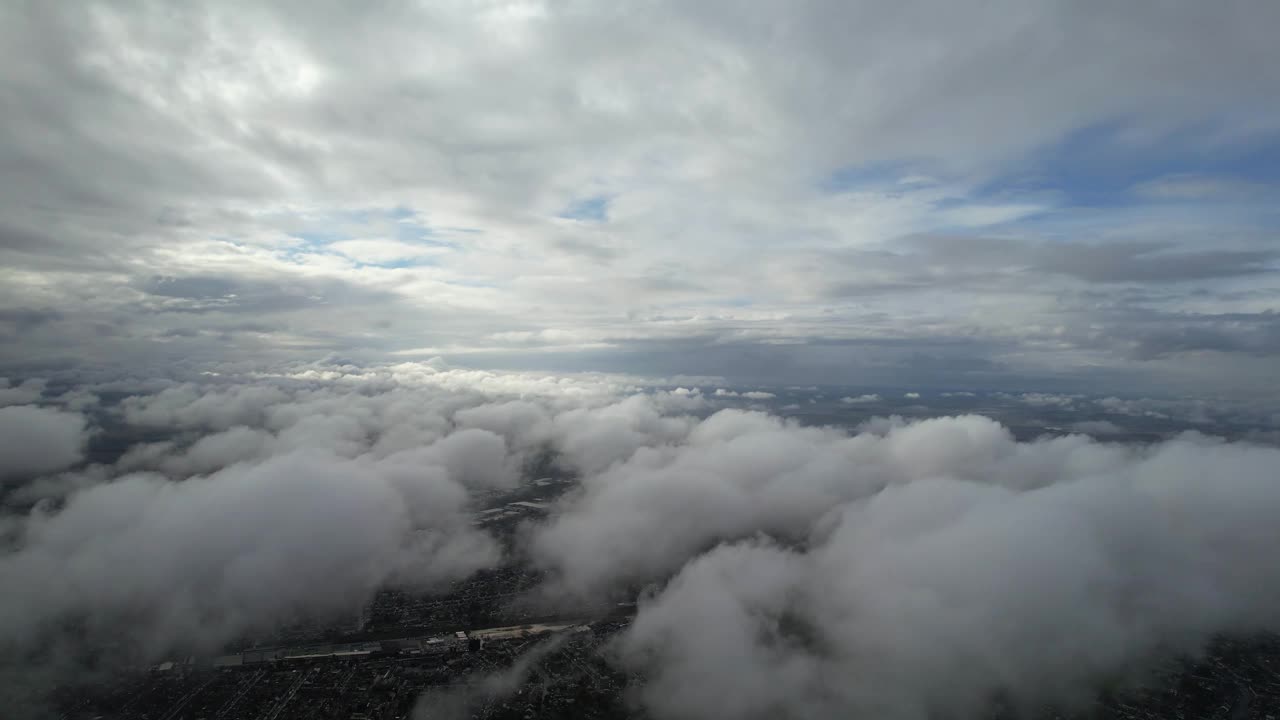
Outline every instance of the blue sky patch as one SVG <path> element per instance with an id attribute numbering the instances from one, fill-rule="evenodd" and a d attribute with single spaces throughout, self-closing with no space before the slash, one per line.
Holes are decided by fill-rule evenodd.
<path id="1" fill-rule="evenodd" d="M 612 197 L 605 195 L 595 195 L 571 202 L 557 217 L 592 222 L 604 222 L 608 220 L 608 212 Z"/>
<path id="2" fill-rule="evenodd" d="M 1207 187 L 1210 180 L 1222 188 L 1274 185 L 1280 184 L 1280 135 L 1263 136 L 1231 143 L 1213 142 L 1213 128 L 1198 127 L 1140 142 L 1125 137 L 1129 127 L 1115 121 L 1081 128 L 1053 144 L 1029 155 L 1021 168 L 982 185 L 974 192 L 974 197 L 1011 199 L 1037 193 L 1057 195 L 1068 206 L 1106 208 L 1150 203 L 1155 199 L 1148 190 L 1169 178 L 1198 179 Z"/>
<path id="3" fill-rule="evenodd" d="M 897 186 L 905 189 L 910 186 L 909 177 L 927 175 L 907 162 L 885 162 L 845 166 L 833 172 L 819 182 L 819 187 L 823 192 L 836 194 L 861 190 L 883 191 L 892 186 Z"/>

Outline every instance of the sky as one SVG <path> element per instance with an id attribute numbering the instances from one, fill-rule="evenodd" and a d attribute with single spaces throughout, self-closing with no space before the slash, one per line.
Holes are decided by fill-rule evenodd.
<path id="1" fill-rule="evenodd" d="M 788 383 L 1261 397 L 1277 394 L 1280 190 L 1280 5 L 1268 2 L 832 2 L 163 2 L 4 3 L 0 13 L 0 368 L 15 379 L 60 370 L 251 368 L 332 357 L 359 364 L 444 359 L 457 368 L 707 375 L 763 386 Z"/>
<path id="2" fill-rule="evenodd" d="M 113 648 L 140 662 L 220 647 L 302 617 L 353 617 L 382 588 L 426 591 L 517 560 L 539 570 L 545 598 L 570 603 L 645 589 L 610 662 L 649 679 L 635 699 L 660 720 L 860 715 L 908 720 L 974 715 L 998 692 L 1025 707 L 1090 702 L 1099 684 L 1170 652 L 1199 652 L 1215 636 L 1280 630 L 1280 490 L 1280 42 L 1280 2 L 1254 1 L 702 1 L 46 2 L 0 1 L 0 588 L 0 706 L 57 683 L 85 649 Z M 472 520 L 479 503 L 528 483 L 527 469 L 549 458 L 574 487 L 522 531 L 512 552 Z"/>

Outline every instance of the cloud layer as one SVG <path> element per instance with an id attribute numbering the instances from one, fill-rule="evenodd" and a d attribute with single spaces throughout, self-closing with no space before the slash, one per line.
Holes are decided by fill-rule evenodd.
<path id="1" fill-rule="evenodd" d="M 41 474 L 65 468 L 81 461 L 87 437 L 85 418 L 79 414 L 28 405 L 14 405 L 0 408 L 0 459 L 0 482 L 7 479 Z"/>
<path id="2" fill-rule="evenodd" d="M 615 661 L 647 678 L 639 700 L 659 718 L 825 717 L 856 712 L 895 718 L 968 717 L 998 700 L 1029 709 L 1088 702 L 1100 685 L 1134 677 L 1169 653 L 1195 652 L 1216 634 L 1280 629 L 1280 580 L 1271 557 L 1280 537 L 1272 520 L 1280 505 L 1274 472 L 1280 449 L 1187 432 L 1149 445 L 1110 444 L 1079 433 L 1019 443 L 1001 423 L 977 414 L 922 419 L 874 418 L 856 427 L 806 426 L 748 406 L 817 391 L 730 389 L 710 377 L 698 389 L 619 376 L 545 376 L 452 369 L 437 362 L 364 368 L 338 364 L 296 366 L 268 375 L 206 375 L 200 382 L 107 380 L 40 394 L 39 403 L 0 408 L 1 412 L 64 425 L 74 443 L 65 459 L 8 481 L 0 519 L 0 648 L 9 660 L 36 657 L 42 648 L 111 648 L 133 659 L 204 649 L 306 617 L 345 623 L 383 586 L 431 591 L 503 560 L 498 543 L 471 523 L 475 500 L 488 491 L 519 487 L 528 463 L 550 457 L 579 480 L 545 521 L 524 527 L 514 553 L 547 572 L 540 597 L 572 602 L 641 595 L 637 618 L 618 644 Z M 1081 429 L 1106 437 L 1123 429 L 1100 417 L 1174 411 L 1156 402 L 1023 392 L 1008 402 L 1078 414 Z M 113 456 L 85 463 L 80 449 L 87 426 L 107 438 L 130 437 Z M 0 445 L 6 468 L 28 456 L 25 444 Z M 827 401 L 851 414 L 870 401 L 848 403 L 834 397 Z"/>
<path id="3" fill-rule="evenodd" d="M 285 0 L 269 3 L 18 5 L 3 11 L 0 170 L 0 364 L 22 371 L 57 365 L 157 367 L 233 360 L 264 363 L 335 352 L 366 361 L 444 355 L 486 367 L 722 375 L 746 382 L 904 382 L 958 387 L 1193 388 L 1198 392 L 1271 393 L 1277 341 L 1275 217 L 1280 124 L 1278 53 L 1265 29 L 1280 21 L 1270 4 L 1135 3 L 1087 10 L 1048 0 L 997 3 L 979 10 L 934 0 L 899 3 L 651 3 L 630 9 L 543 2 L 315 8 Z"/>
<path id="4" fill-rule="evenodd" d="M 132 437 L 109 462 L 82 463 L 86 418 L 81 412 L 33 405 L 1 407 L 0 465 L 12 474 L 0 517 L 0 582 L 11 589 L 0 603 L 0 651 L 19 654 L 36 650 L 74 625 L 80 642 L 92 645 L 118 643 L 121 627 L 131 628 L 122 648 L 134 657 L 151 658 L 170 651 L 215 649 L 229 640 L 303 619 L 353 621 L 376 590 L 390 586 L 432 591 L 504 559 L 496 540 L 471 524 L 477 496 L 524 482 L 523 465 L 557 448 L 566 466 L 591 472 L 687 429 L 691 419 L 664 416 L 664 410 L 700 402 L 680 394 L 620 397 L 618 379 L 503 375 L 422 365 L 380 370 L 310 370 L 269 379 L 227 378 L 205 383 L 158 382 L 109 406 L 92 405 L 107 437 Z M 55 402 L 70 404 L 94 393 L 85 386 Z M 114 382 L 92 386 L 100 392 L 120 384 Z"/>
<path id="5" fill-rule="evenodd" d="M 623 643 L 625 661 L 646 675 L 645 701 L 663 718 L 829 717 L 846 713 L 906 718 L 981 716 L 997 698 L 1032 713 L 1050 704 L 1069 709 L 1088 705 L 1102 684 L 1141 676 L 1142 667 L 1174 653 L 1195 653 L 1215 634 L 1280 628 L 1280 577 L 1269 558 L 1280 537 L 1268 518 L 1280 503 L 1280 490 L 1271 471 L 1278 451 L 1185 439 L 1138 453 L 1077 443 L 1077 448 L 1023 447 L 1017 460 L 998 451 L 965 471 L 921 471 L 810 520 L 807 539 L 799 546 L 752 539 L 723 544 L 687 563 L 662 591 L 643 604 Z M 959 468 L 974 460 L 973 447 L 942 449 Z M 843 484 L 855 484 L 862 472 L 849 465 Z M 949 426 L 972 422 L 963 418 L 936 421 Z"/>

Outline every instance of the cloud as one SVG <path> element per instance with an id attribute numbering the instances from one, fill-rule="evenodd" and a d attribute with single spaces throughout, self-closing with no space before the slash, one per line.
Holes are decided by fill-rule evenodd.
<path id="1" fill-rule="evenodd" d="M 491 672 L 456 689 L 450 688 L 443 691 L 429 691 L 419 698 L 413 712 L 414 719 L 441 718 L 448 720 L 459 720 L 470 717 L 481 704 L 500 701 L 519 689 L 536 669 L 541 661 L 564 645 L 569 638 L 568 634 L 559 634 L 540 641 L 531 648 L 523 650 L 509 667 L 503 670 Z"/>
<path id="2" fill-rule="evenodd" d="M 1070 429 L 1074 432 L 1082 433 L 1094 436 L 1105 436 L 1123 433 L 1124 429 L 1118 425 L 1108 420 L 1093 420 L 1091 421 L 1081 421 L 1075 422 L 1070 425 Z"/>
<path id="3" fill-rule="evenodd" d="M 0 377 L 0 407 L 12 405 L 23 405 L 33 403 L 39 400 L 43 393 L 46 383 L 42 378 L 30 378 L 15 386 L 9 379 Z"/>
<path id="4" fill-rule="evenodd" d="M 880 402 L 882 399 L 879 394 L 872 393 L 870 394 L 864 394 L 856 396 L 846 396 L 841 398 L 840 401 L 845 404 L 864 404 Z"/>
<path id="5" fill-rule="evenodd" d="M 25 405 L 0 407 L 0 479 L 11 480 L 63 469 L 81 461 L 88 436 L 86 418 L 79 413 Z"/>
<path id="6" fill-rule="evenodd" d="M 50 516 L 35 512 L 24 526 L 22 548 L 0 559 L 0 574 L 9 588 L 22 587 L 0 604 L 0 626 L 7 643 L 35 641 L 68 620 L 83 622 L 90 637 L 106 636 L 127 620 L 148 654 L 186 648 L 212 649 L 243 632 L 264 630 L 300 617 L 335 618 L 339 613 L 356 613 L 374 590 L 390 580 L 419 585 L 459 577 L 497 560 L 495 541 L 469 528 L 460 512 L 467 495 L 446 474 L 403 463 L 392 457 L 380 462 L 354 462 L 316 451 L 299 451 L 175 483 L 156 475 L 130 474 L 72 495 L 65 508 Z"/>
<path id="7" fill-rule="evenodd" d="M 1015 395 L 1003 393 L 996 395 L 1001 398 L 1011 400 L 1035 407 L 1047 407 L 1070 408 L 1079 400 L 1079 396 L 1034 392 Z"/>
<path id="8" fill-rule="evenodd" d="M 764 391 L 745 391 L 741 392 L 730 390 L 723 388 L 717 388 L 713 395 L 720 397 L 741 397 L 746 399 L 759 400 L 763 400 L 776 398 L 776 394 Z"/>
<path id="9" fill-rule="evenodd" d="M 809 427 L 763 412 L 715 407 L 695 386 L 716 385 L 706 379 L 512 373 L 453 368 L 442 362 L 360 366 L 334 356 L 320 362 L 238 372 L 230 365 L 184 381 L 103 379 L 70 388 L 73 397 L 131 397 L 91 406 L 107 433 L 140 432 L 120 457 L 22 479 L 7 489 L 0 582 L 15 590 L 0 597 L 0 649 L 11 659 L 44 646 L 101 647 L 126 621 L 133 630 L 119 652 L 133 659 L 216 647 L 300 618 L 350 618 L 381 587 L 432 588 L 503 560 L 496 541 L 470 523 L 474 497 L 522 483 L 522 466 L 549 458 L 579 481 L 547 518 L 518 534 L 516 552 L 547 573 L 542 597 L 600 600 L 644 590 L 635 622 L 613 660 L 648 679 L 639 697 L 657 718 L 824 716 L 855 713 L 907 718 L 982 707 L 995 695 L 1032 708 L 1087 699 L 1100 682 L 1137 671 L 1164 652 L 1197 650 L 1215 633 L 1279 628 L 1280 581 L 1268 558 L 1278 538 L 1270 520 L 1280 503 L 1269 474 L 1280 450 L 1189 433 L 1142 447 L 1093 440 L 1121 429 L 1108 421 L 1080 419 L 1071 435 L 1020 443 L 995 420 L 973 415 L 916 420 L 878 417 L 854 429 Z M 1073 404 L 1116 414 L 1250 417 L 1195 401 L 1076 397 Z M 0 412 L 40 413 L 84 432 L 84 417 L 62 410 L 15 405 Z"/>
<path id="10" fill-rule="evenodd" d="M 810 525 L 836 505 L 867 495 L 892 483 L 940 473 L 976 478 L 999 472 L 1009 483 L 1037 483 L 1054 474 L 1085 438 L 1053 444 L 1044 451 L 1054 465 L 1030 474 L 1020 457 L 1024 452 L 996 422 L 975 416 L 887 427 L 881 436 L 865 434 L 852 437 L 832 428 L 805 428 L 763 413 L 723 410 L 699 423 L 667 421 L 667 432 L 610 454 L 623 461 L 590 463 L 593 473 L 583 476 L 584 492 L 533 539 L 533 554 L 558 573 L 570 592 L 589 593 L 621 582 L 654 580 L 677 569 L 687 558 L 726 538 L 748 537 L 760 531 L 797 539 L 809 533 Z M 846 477 L 847 467 L 860 467 L 860 472 Z"/>
<path id="11" fill-rule="evenodd" d="M 984 483 L 940 478 L 887 489 L 866 503 L 844 508 L 807 551 L 792 551 L 764 541 L 723 545 L 690 563 L 642 609 L 626 638 L 626 656 L 634 668 L 648 674 L 645 699 L 660 717 L 824 716 L 865 713 L 897 718 L 982 714 L 997 695 L 1023 711 L 1041 710 L 1048 703 L 1075 710 L 1092 702 L 1097 684 L 1169 652 L 1194 652 L 1215 633 L 1275 628 L 1280 577 L 1265 558 L 1276 533 L 1263 518 L 1279 499 L 1264 470 L 1275 450 L 1176 443 L 1162 447 L 1115 478 L 1087 477 L 1024 492 Z M 1232 470 L 1229 485 L 1208 487 L 1198 479 L 1207 467 Z"/>
<path id="12" fill-rule="evenodd" d="M 1268 250 L 1220 250 L 1168 252 L 1168 246 L 1156 243 L 1112 243 L 1105 245 L 1046 246 L 1041 249 L 1038 267 L 1045 272 L 1060 273 L 1091 282 L 1107 283 L 1134 282 L 1168 283 L 1255 274 L 1269 272 L 1278 255 Z"/>
<path id="13" fill-rule="evenodd" d="M 1192 8 L 1115 7 L 1095 14 L 1035 1 L 964 14 L 943 2 L 916 0 L 904 11 L 822 0 L 787 9 L 662 2 L 625 12 L 534 3 L 526 13 L 462 6 L 329 8 L 301 15 L 287 0 L 245 8 L 205 3 L 165 14 L 145 7 L 99 7 L 90 19 L 49 4 L 5 10 L 0 96 L 14 108 L 0 141 L 6 192 L 0 203 L 0 335 L 15 343 L 0 359 L 8 374 L 62 363 L 163 368 L 177 362 L 272 362 L 335 352 L 366 363 L 421 349 L 496 368 L 666 373 L 674 357 L 742 385 L 859 384 L 877 368 L 919 388 L 938 376 L 911 361 L 915 350 L 1012 390 L 1047 377 L 1118 391 L 1138 380 L 1158 389 L 1202 367 L 1194 383 L 1266 387 L 1274 343 L 1243 342 L 1227 320 L 1203 321 L 1218 333 L 1163 342 L 1158 321 L 1122 312 L 1140 287 L 1143 306 L 1164 312 L 1260 314 L 1274 304 L 1276 258 L 1271 207 L 1280 87 L 1253 69 L 1274 58 L 1271 7 L 1238 8 L 1206 20 Z M 1147 352 L 1090 339 L 1153 336 Z M 265 331 L 235 332 L 248 316 Z M 447 60 L 423 59 L 425 45 Z"/>
<path id="14" fill-rule="evenodd" d="M 355 616 L 381 587 L 397 587 L 428 591 L 503 560 L 497 541 L 471 524 L 472 503 L 478 495 L 519 486 L 523 465 L 555 448 L 564 467 L 591 473 L 685 432 L 693 420 L 680 412 L 702 406 L 700 393 L 658 391 L 623 398 L 619 379 L 511 375 L 410 364 L 365 369 L 326 362 L 264 377 L 230 373 L 206 374 L 202 382 L 104 382 L 74 389 L 82 395 L 130 388 L 137 393 L 100 411 L 112 438 L 136 438 L 118 457 L 52 476 L 82 458 L 86 419 L 78 413 L 27 406 L 0 408 L 3 465 L 15 472 L 5 495 L 0 584 L 23 588 L 0 599 L 0 660 L 14 659 L 46 644 L 98 647 L 116 637 L 122 622 L 133 630 L 118 652 L 143 660 L 171 652 L 215 651 L 225 642 L 305 618 L 327 621 Z M 70 623 L 81 630 L 75 637 L 62 632 Z"/>
<path id="15" fill-rule="evenodd" d="M 470 383 L 416 384 L 415 379 L 449 372 L 396 376 L 380 371 L 298 381 L 228 377 L 204 384 L 177 383 L 123 400 L 116 408 L 119 420 L 137 428 L 171 430 L 166 441 L 135 444 L 115 462 L 13 486 L 7 499 L 20 507 L 47 497 L 58 500 L 6 518 L 8 547 L 0 559 L 0 583 L 23 588 L 0 601 L 0 650 L 20 654 L 51 640 L 68 641 L 58 630 L 73 622 L 84 631 L 74 642 L 96 645 L 113 636 L 123 621 L 134 629 L 123 651 L 145 659 L 169 651 L 212 650 L 241 634 L 267 631 L 300 618 L 332 619 L 357 613 L 377 589 L 388 586 L 429 589 L 501 561 L 497 542 L 469 523 L 473 494 L 517 485 L 523 460 L 543 451 L 550 438 L 564 444 L 569 461 L 609 460 L 653 439 L 643 428 L 619 450 L 607 450 L 608 416 L 627 418 L 631 411 L 610 410 L 614 396 L 578 395 L 568 416 L 547 401 L 523 402 L 477 390 L 476 381 L 494 375 L 470 373 Z M 0 409 L 6 466 L 30 475 L 57 470 L 81 459 L 85 418 L 59 410 L 20 406 Z M 663 407 L 667 400 L 638 396 L 627 408 Z M 559 377 L 560 399 L 575 397 L 573 382 Z M 525 425 L 532 416 L 543 431 Z"/>
<path id="16" fill-rule="evenodd" d="M 584 488 L 534 538 L 534 552 L 567 592 L 588 594 L 656 582 L 622 644 L 622 663 L 647 678 L 643 701 L 660 718 L 860 715 L 912 718 L 948 713 L 979 714 L 998 696 L 1027 711 L 1051 703 L 1069 709 L 1089 703 L 1100 684 L 1124 676 L 1171 652 L 1195 652 L 1215 634 L 1276 629 L 1280 579 L 1268 558 L 1279 537 L 1269 518 L 1280 502 L 1269 468 L 1279 460 L 1278 450 L 1190 435 L 1148 447 L 1103 446 L 1080 434 L 1020 444 L 992 420 L 974 416 L 883 423 L 857 434 L 793 425 L 761 414 L 724 410 L 691 428 L 676 444 L 644 448 L 596 476 L 583 477 Z"/>

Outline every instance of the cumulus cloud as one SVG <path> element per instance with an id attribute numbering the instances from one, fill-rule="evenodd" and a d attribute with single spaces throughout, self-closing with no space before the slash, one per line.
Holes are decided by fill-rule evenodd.
<path id="1" fill-rule="evenodd" d="M 848 396 L 842 397 L 840 401 L 845 404 L 863 404 L 880 402 L 882 399 L 880 395 L 872 393 L 873 394 L 864 394 L 856 396 Z"/>
<path id="2" fill-rule="evenodd" d="M 525 465 L 550 459 L 579 480 L 546 521 L 524 528 L 517 551 L 547 572 L 543 596 L 598 600 L 646 587 L 634 625 L 622 638 L 616 661 L 648 678 L 640 699 L 659 718 L 822 716 L 856 713 L 910 719 L 976 711 L 997 696 L 1021 706 L 1068 705 L 1163 653 L 1195 650 L 1216 633 L 1279 628 L 1280 582 L 1268 555 L 1280 541 L 1270 520 L 1280 505 L 1272 473 L 1280 450 L 1187 434 L 1147 447 L 1094 441 L 1122 429 L 1106 420 L 1080 420 L 1071 435 L 1020 443 L 997 421 L 976 415 L 918 420 L 874 418 L 853 429 L 809 427 L 762 412 L 727 408 L 711 414 L 705 395 L 675 384 L 642 390 L 631 377 L 557 376 L 455 369 L 438 362 L 361 368 L 342 361 L 256 374 L 224 373 L 189 382 L 99 383 L 72 390 L 78 398 L 130 387 L 136 394 L 97 412 L 141 434 L 117 459 L 51 475 L 77 461 L 86 423 L 80 414 L 26 405 L 0 409 L 0 417 L 63 426 L 75 453 L 11 487 L 11 506 L 35 506 L 4 518 L 0 602 L 0 649 L 23 654 L 74 625 L 82 643 L 104 643 L 123 622 L 134 628 L 130 649 L 144 657 L 182 648 L 207 648 L 302 617 L 352 617 L 379 587 L 431 588 L 503 560 L 496 542 L 469 522 L 474 495 L 519 485 Z M 1103 397 L 1099 409 L 1135 413 L 1181 405 Z"/>
<path id="3" fill-rule="evenodd" d="M 0 479 L 9 479 L 56 471 L 75 464 L 82 459 L 84 446 L 88 438 L 85 417 L 79 413 L 26 405 L 16 405 L 0 408 Z"/>
<path id="4" fill-rule="evenodd" d="M 999 393 L 997 397 L 1018 402 L 1035 407 L 1048 407 L 1071 408 L 1079 396 L 1066 395 L 1047 393 L 1034 392 L 1017 394 Z"/>
<path id="5" fill-rule="evenodd" d="M 730 390 L 723 388 L 717 388 L 713 394 L 717 397 L 740 397 L 748 399 L 761 400 L 776 398 L 776 394 L 764 391 L 745 391 L 741 392 Z"/>
<path id="6" fill-rule="evenodd" d="M 1046 445 L 1018 445 L 1001 425 L 980 416 L 912 423 L 896 420 L 854 435 L 836 429 L 806 427 L 762 413 L 725 409 L 700 422 L 672 423 L 666 441 L 632 447 L 624 460 L 611 465 L 595 464 L 599 472 L 582 477 L 583 493 L 535 538 L 534 553 L 562 575 L 562 580 L 570 589 L 587 592 L 629 581 L 650 581 L 677 569 L 689 557 L 726 538 L 745 537 L 761 531 L 792 539 L 805 538 L 814 523 L 836 505 L 874 494 L 888 485 L 940 474 L 1025 485 L 1052 481 L 1077 462 L 1087 465 L 1115 460 L 1120 450 L 1081 450 L 1090 441 L 1080 436 L 1049 441 Z"/>
<path id="7" fill-rule="evenodd" d="M 524 464 L 554 449 L 563 467 L 593 473 L 648 447 L 682 437 L 694 420 L 682 412 L 702 405 L 701 394 L 657 391 L 628 397 L 608 392 L 600 379 L 546 378 L 403 365 L 392 369 L 313 369 L 265 378 L 232 375 L 151 388 L 108 408 L 114 433 L 166 439 L 138 441 L 112 462 L 32 480 L 31 475 L 59 470 L 81 459 L 85 422 L 80 414 L 22 405 L 0 409 L 3 466 L 21 475 L 6 496 L 10 506 L 31 508 L 4 518 L 0 584 L 21 589 L 0 599 L 0 652 L 20 654 L 56 637 L 69 623 L 84 630 L 79 642 L 104 643 L 124 622 L 133 628 L 127 649 L 147 657 L 178 649 L 212 650 L 233 637 L 267 630 L 299 618 L 353 617 L 377 589 L 390 586 L 428 590 L 502 560 L 497 541 L 470 524 L 474 496 L 519 485 Z"/>
<path id="8" fill-rule="evenodd" d="M 0 407 L 33 403 L 41 398 L 46 383 L 43 379 L 35 378 L 25 380 L 19 384 L 15 385 L 7 378 L 0 377 Z"/>
<path id="9" fill-rule="evenodd" d="M 1271 472 L 1280 450 L 1189 435 L 1147 448 L 1104 445 L 1080 434 L 1019 444 L 996 422 L 976 416 L 871 424 L 859 433 L 801 427 L 761 414 L 725 410 L 692 427 L 675 446 L 647 447 L 598 475 L 535 538 L 535 553 L 570 592 L 583 593 L 656 582 L 661 588 L 645 601 L 623 644 L 623 661 L 649 678 L 644 701 L 661 717 L 823 717 L 852 714 L 913 718 L 975 714 L 998 696 L 1026 710 L 1087 701 L 1101 682 L 1123 677 L 1168 652 L 1194 652 L 1216 633 L 1280 628 L 1280 577 L 1269 557 L 1280 536 L 1269 518 L 1280 506 L 1280 488 Z"/>
<path id="10" fill-rule="evenodd" d="M 455 427 L 449 414 L 467 407 L 501 430 L 519 428 L 519 412 L 500 403 L 486 413 L 482 409 L 487 397 L 358 375 L 321 381 L 222 379 L 209 384 L 183 383 L 127 398 L 112 408 L 116 419 L 151 436 L 163 428 L 170 439 L 135 443 L 112 464 L 32 481 L 28 476 L 60 469 L 80 460 L 86 425 L 81 414 L 27 406 L 0 408 L 0 455 L 7 472 L 23 475 L 8 497 L 12 504 L 37 503 L 27 514 L 6 516 L 5 551 L 0 557 L 0 583 L 19 590 L 0 600 L 0 650 L 23 653 L 72 623 L 84 630 L 83 642 L 102 642 L 124 623 L 133 628 L 129 648 L 147 657 L 172 649 L 212 649 L 241 633 L 263 631 L 302 617 L 330 618 L 358 611 L 376 589 L 389 585 L 427 589 L 500 561 L 498 543 L 469 523 L 472 494 L 519 483 L 523 454 L 535 448 L 519 433 L 507 437 L 481 427 Z"/>
<path id="11" fill-rule="evenodd" d="M 320 451 L 300 451 L 174 483 L 160 475 L 130 474 L 74 494 L 56 514 L 35 510 L 23 526 L 20 548 L 0 559 L 0 578 L 12 590 L 0 605 L 0 636 L 10 643 L 32 641 L 67 621 L 83 622 L 89 634 L 110 634 L 125 622 L 152 653 L 177 648 L 212 648 L 244 631 L 265 629 L 301 617 L 333 617 L 342 612 L 355 613 L 374 590 L 390 580 L 416 584 L 455 578 L 496 561 L 498 553 L 493 540 L 469 528 L 461 512 L 468 496 L 446 471 L 389 458 L 374 462 L 350 461 Z"/>

